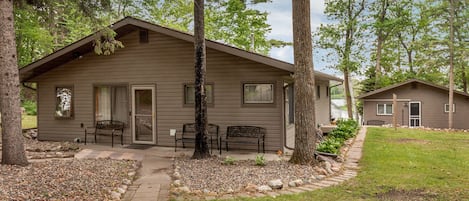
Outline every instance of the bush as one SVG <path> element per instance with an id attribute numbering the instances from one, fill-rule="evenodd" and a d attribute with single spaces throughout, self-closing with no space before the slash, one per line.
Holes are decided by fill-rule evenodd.
<path id="1" fill-rule="evenodd" d="M 23 102 L 22 107 L 24 108 L 27 115 L 37 115 L 37 107 L 36 102 L 28 100 Z"/>
<path id="2" fill-rule="evenodd" d="M 255 163 L 257 166 L 264 166 L 266 165 L 266 161 L 264 155 L 259 154 L 256 156 Z"/>
<path id="3" fill-rule="evenodd" d="M 329 134 L 327 139 L 318 144 L 317 151 L 323 152 L 327 153 L 338 154 L 340 148 L 347 139 L 354 137 L 358 128 L 358 124 L 356 121 L 352 120 L 339 120 L 337 124 L 337 128 L 336 128 L 332 131 Z"/>
<path id="4" fill-rule="evenodd" d="M 230 156 L 228 156 L 224 159 L 223 164 L 226 165 L 234 165 L 236 161 L 236 159 Z"/>
<path id="5" fill-rule="evenodd" d="M 322 152 L 336 154 L 340 153 L 339 152 L 339 150 L 343 143 L 344 142 L 340 139 L 332 137 L 330 137 L 320 143 L 317 148 L 317 151 Z"/>

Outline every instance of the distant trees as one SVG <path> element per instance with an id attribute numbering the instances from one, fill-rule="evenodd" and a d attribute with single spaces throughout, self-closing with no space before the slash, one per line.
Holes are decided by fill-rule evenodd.
<path id="1" fill-rule="evenodd" d="M 363 35 L 363 28 L 361 24 L 363 13 L 365 9 L 365 0 L 331 0 L 326 2 L 325 14 L 327 15 L 328 19 L 334 21 L 335 23 L 325 25 L 321 25 L 317 33 L 318 37 L 317 43 L 317 47 L 324 49 L 328 52 L 328 61 L 332 63 L 336 69 L 343 73 L 344 81 L 345 94 L 347 105 L 348 117 L 353 119 L 351 89 L 351 74 L 358 71 L 364 61 L 363 52 L 364 41 L 360 40 Z"/>

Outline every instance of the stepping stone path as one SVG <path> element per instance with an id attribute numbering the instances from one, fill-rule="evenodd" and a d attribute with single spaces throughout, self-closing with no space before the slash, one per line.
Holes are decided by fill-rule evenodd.
<path id="1" fill-rule="evenodd" d="M 124 153 L 109 151 L 100 151 L 88 149 L 85 149 L 79 152 L 80 153 L 75 154 L 75 158 L 80 159 L 89 159 L 108 158 L 118 160 L 129 160 L 142 161 L 143 159 L 143 155 L 134 153 Z"/>

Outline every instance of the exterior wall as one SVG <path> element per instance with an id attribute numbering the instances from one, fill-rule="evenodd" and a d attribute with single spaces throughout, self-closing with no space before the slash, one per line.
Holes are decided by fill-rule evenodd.
<path id="1" fill-rule="evenodd" d="M 98 56 L 93 53 L 84 54 L 83 58 L 74 60 L 39 76 L 32 81 L 38 83 L 38 123 L 40 140 L 65 140 L 69 141 L 77 137 L 84 138 L 84 130 L 80 125 L 93 126 L 94 118 L 94 105 L 93 91 L 94 85 L 123 83 L 129 87 L 129 109 L 131 100 L 130 86 L 140 84 L 154 84 L 156 88 L 156 109 L 157 145 L 166 146 L 174 146 L 174 138 L 169 136 L 169 129 L 182 130 L 182 124 L 194 122 L 194 108 L 183 106 L 183 83 L 193 83 L 194 75 L 193 44 L 158 33 L 149 32 L 149 44 L 139 44 L 138 32 L 133 32 L 120 39 L 125 45 L 124 49 L 117 50 L 115 54 L 108 56 Z M 284 127 L 283 106 L 283 77 L 290 73 L 272 67 L 220 52 L 207 48 L 207 81 L 214 84 L 214 105 L 208 108 L 208 122 L 220 125 L 220 133 L 225 134 L 227 125 L 252 125 L 261 126 L 267 128 L 266 145 L 266 150 L 277 150 L 282 148 Z M 266 82 L 275 84 L 275 102 L 272 106 L 256 107 L 249 107 L 242 104 L 242 82 Z M 55 86 L 73 86 L 74 118 L 66 120 L 59 120 L 54 118 L 55 104 Z M 130 126 L 124 133 L 125 143 L 131 143 Z M 101 142 L 110 142 L 110 137 L 105 137 L 97 140 Z"/>
<path id="2" fill-rule="evenodd" d="M 328 96 L 327 89 L 329 86 L 329 82 L 327 81 L 316 81 L 316 86 L 320 86 L 320 96 L 316 98 L 315 106 L 316 110 L 315 112 L 316 114 L 316 123 L 319 124 L 323 124 L 325 125 L 330 124 L 330 97 Z"/>
<path id="3" fill-rule="evenodd" d="M 367 97 L 364 101 L 364 120 L 365 124 L 369 120 L 382 120 L 386 122 L 386 124 L 392 124 L 392 116 L 381 116 L 377 115 L 377 103 L 387 103 L 392 104 L 392 94 L 396 93 L 398 99 L 408 99 L 411 101 L 421 101 L 421 126 L 437 128 L 448 128 L 448 113 L 444 113 L 444 104 L 448 104 L 448 91 L 423 84 L 414 82 L 415 84 L 411 83 Z M 469 129 L 469 124 L 467 124 L 467 120 L 469 113 L 469 98 L 459 94 L 455 94 L 454 97 L 455 108 L 454 119 L 454 128 L 459 129 Z M 410 101 L 406 100 L 404 101 L 398 101 L 397 120 L 398 124 L 403 125 L 409 125 L 409 107 L 404 105 Z M 372 99 L 389 99 L 385 101 L 369 101 Z M 412 85 L 416 86 L 415 89 Z"/>

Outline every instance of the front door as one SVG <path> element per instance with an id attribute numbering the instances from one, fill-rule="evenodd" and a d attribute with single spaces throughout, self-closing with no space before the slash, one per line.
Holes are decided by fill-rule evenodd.
<path id="1" fill-rule="evenodd" d="M 421 125 L 421 102 L 409 102 L 409 127 L 420 127 Z"/>
<path id="2" fill-rule="evenodd" d="M 133 85 L 132 88 L 132 137 L 133 143 L 140 144 L 156 144 L 156 130 L 155 111 L 156 107 L 155 100 L 155 85 Z"/>

